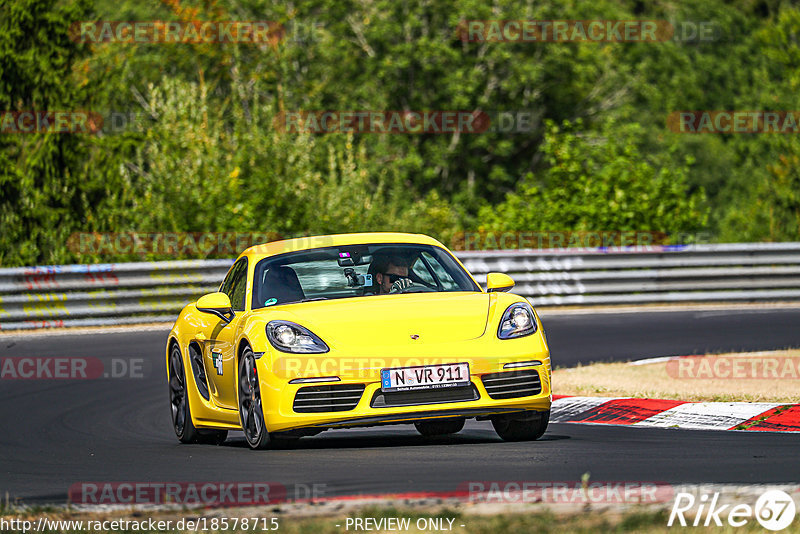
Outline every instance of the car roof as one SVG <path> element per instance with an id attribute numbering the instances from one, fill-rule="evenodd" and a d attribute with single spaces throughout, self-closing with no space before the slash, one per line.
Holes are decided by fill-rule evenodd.
<path id="1" fill-rule="evenodd" d="M 447 248 L 434 238 L 421 234 L 382 232 L 369 232 L 367 233 L 357 233 L 311 236 L 271 242 L 253 246 L 245 250 L 240 256 L 246 256 L 256 259 L 289 252 L 336 246 L 367 244 L 401 243 L 408 244 L 424 244 Z"/>

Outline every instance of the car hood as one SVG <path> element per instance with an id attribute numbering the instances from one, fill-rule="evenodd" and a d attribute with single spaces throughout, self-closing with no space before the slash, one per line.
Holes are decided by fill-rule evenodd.
<path id="1" fill-rule="evenodd" d="M 333 350 L 340 349 L 382 346 L 393 346 L 422 343 L 426 344 L 462 341 L 478 338 L 485 332 L 490 302 L 488 294 L 475 292 L 439 293 L 420 293 L 374 296 L 301 303 L 272 308 L 267 319 L 282 319 L 295 322 L 310 329 L 327 343 Z"/>

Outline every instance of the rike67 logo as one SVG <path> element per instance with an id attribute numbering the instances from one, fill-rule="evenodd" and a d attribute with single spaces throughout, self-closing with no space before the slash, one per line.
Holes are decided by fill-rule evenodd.
<path id="1" fill-rule="evenodd" d="M 742 527 L 754 519 L 765 529 L 773 531 L 780 531 L 791 525 L 795 517 L 796 507 L 793 498 L 785 492 L 780 490 L 768 490 L 757 499 L 754 506 L 747 504 L 720 504 L 720 493 L 703 494 L 698 497 L 690 493 L 681 492 L 677 494 L 666 526 L 671 527 L 677 521 L 682 526 L 723 526 L 724 522 L 733 527 Z M 693 521 L 689 521 L 693 516 Z"/>

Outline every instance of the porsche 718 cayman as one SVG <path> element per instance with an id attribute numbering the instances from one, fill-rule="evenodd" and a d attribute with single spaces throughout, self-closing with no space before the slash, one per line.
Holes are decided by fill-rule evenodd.
<path id="1" fill-rule="evenodd" d="M 435 239 L 421 235 L 390 233 L 364 233 L 303 238 L 269 243 L 247 249 L 235 261 L 216 292 L 204 296 L 182 309 L 165 346 L 173 426 L 181 442 L 223 442 L 229 430 L 242 430 L 252 449 L 281 446 L 328 429 L 412 423 L 423 436 L 452 434 L 462 430 L 466 418 L 489 420 L 503 440 L 535 440 L 547 429 L 551 399 L 549 351 L 540 320 L 526 299 L 508 292 L 515 283 L 505 274 L 488 273 L 485 292 L 453 254 Z"/>

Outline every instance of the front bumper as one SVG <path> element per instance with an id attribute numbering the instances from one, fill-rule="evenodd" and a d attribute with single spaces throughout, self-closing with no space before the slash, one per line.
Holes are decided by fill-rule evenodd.
<path id="1" fill-rule="evenodd" d="M 407 423 L 428 419 L 452 417 L 470 418 L 526 411 L 548 411 L 552 402 L 550 359 L 546 347 L 536 343 L 537 351 L 531 351 L 530 343 L 517 343 L 517 347 L 526 349 L 495 357 L 452 357 L 429 359 L 417 357 L 391 358 L 371 358 L 362 365 L 342 366 L 345 358 L 328 355 L 321 356 L 317 359 L 334 360 L 335 364 L 323 369 L 321 361 L 305 367 L 313 369 L 317 373 L 285 373 L 285 366 L 275 365 L 275 361 L 258 360 L 264 414 L 269 432 L 281 432 L 299 429 L 320 429 Z M 474 393 L 463 400 L 448 399 L 446 395 L 417 395 L 417 401 L 394 405 L 397 401 L 387 401 L 381 393 L 380 368 L 461 362 L 469 362 L 471 387 Z M 352 406 L 334 411 L 324 410 L 312 413 L 297 412 L 295 400 L 300 389 L 320 386 L 332 386 L 363 391 Z M 505 377 L 512 374 L 529 373 L 538 377 L 538 391 L 520 391 L 518 396 L 510 398 L 498 398 L 497 389 L 490 386 L 491 395 L 483 381 L 486 375 Z M 298 376 L 311 378 L 315 376 L 338 376 L 341 380 L 311 384 L 289 383 Z M 522 361 L 540 361 L 539 365 L 510 369 L 503 368 L 505 364 Z"/>

